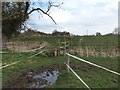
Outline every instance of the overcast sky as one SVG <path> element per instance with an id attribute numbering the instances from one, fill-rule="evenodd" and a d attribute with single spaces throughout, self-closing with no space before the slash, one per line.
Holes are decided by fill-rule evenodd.
<path id="1" fill-rule="evenodd" d="M 96 34 L 94 33 L 99 32 L 102 34 L 111 33 L 114 29 L 114 28 L 118 27 L 118 0 L 50 0 L 57 3 L 61 2 L 65 3 L 60 7 L 63 9 L 53 8 L 51 9 L 50 14 L 57 23 L 57 25 L 54 24 L 51 19 L 47 16 L 42 14 L 38 14 L 38 12 L 35 12 L 31 14 L 29 19 L 27 22 L 29 23 L 29 27 L 36 29 L 43 32 L 50 33 L 54 30 L 63 31 L 68 31 L 76 35 L 86 35 L 88 30 L 88 34 L 91 35 Z M 46 3 L 49 0 L 41 0 L 39 1 L 44 1 L 43 9 L 45 9 Z M 34 6 L 39 7 L 38 5 L 34 5 Z M 35 0 L 31 0 L 33 1 Z"/>

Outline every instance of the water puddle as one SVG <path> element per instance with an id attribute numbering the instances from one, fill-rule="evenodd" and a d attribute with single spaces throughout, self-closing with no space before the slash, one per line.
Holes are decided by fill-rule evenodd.
<path id="1" fill-rule="evenodd" d="M 28 73 L 28 77 L 32 79 L 32 83 L 30 83 L 30 88 L 43 88 L 49 85 L 53 85 L 56 81 L 59 75 L 59 72 L 57 71 L 47 71 L 41 74 L 33 75 L 33 73 L 31 72 Z"/>

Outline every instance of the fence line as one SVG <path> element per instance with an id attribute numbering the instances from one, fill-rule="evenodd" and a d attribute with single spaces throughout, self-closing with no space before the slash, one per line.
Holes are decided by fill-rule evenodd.
<path id="1" fill-rule="evenodd" d="M 0 54 L 6 54 L 7 52 L 0 51 Z"/>
<path id="2" fill-rule="evenodd" d="M 43 50 L 39 52 L 27 58 L 31 58 L 45 51 Z"/>
<path id="3" fill-rule="evenodd" d="M 21 61 L 18 61 L 13 63 L 3 66 L 1 66 L 0 69 L 2 69 L 15 64 Z"/>
<path id="4" fill-rule="evenodd" d="M 120 73 L 113 71 L 102 66 L 100 66 L 98 65 L 85 60 L 77 57 L 68 53 L 65 54 L 76 59 L 80 60 L 81 61 L 89 64 L 97 67 L 105 70 L 109 72 L 113 73 L 117 75 L 120 75 Z"/>
<path id="5" fill-rule="evenodd" d="M 30 50 L 22 51 L 25 52 L 30 52 L 38 50 L 43 48 L 47 45 L 45 43 L 44 45 L 38 48 Z"/>
<path id="6" fill-rule="evenodd" d="M 44 48 L 47 44 L 48 43 L 44 43 L 43 45 L 38 48 L 29 50 L 27 50 L 19 52 L 12 52 L 12 54 L 16 54 L 23 53 L 27 53 L 31 52 Z M 11 52 L 4 52 L 0 51 L 0 54 L 11 54 Z"/>
<path id="7" fill-rule="evenodd" d="M 91 90 L 87 84 L 78 76 L 70 66 L 66 64 L 67 66 L 74 74 L 86 87 L 90 90 Z"/>

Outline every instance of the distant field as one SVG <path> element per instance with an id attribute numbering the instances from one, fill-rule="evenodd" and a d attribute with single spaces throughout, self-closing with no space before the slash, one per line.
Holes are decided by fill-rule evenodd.
<path id="1" fill-rule="evenodd" d="M 113 36 L 115 35 L 111 36 L 70 36 L 72 37 L 66 36 L 67 37 L 60 36 L 56 36 L 48 35 L 46 36 L 20 36 L 16 38 L 12 39 L 12 41 L 44 41 L 48 42 L 54 47 L 55 47 L 59 46 L 59 42 L 67 41 L 69 44 L 71 49 L 72 48 L 73 48 L 77 46 L 86 46 L 93 47 L 91 46 L 96 47 L 94 46 L 98 47 L 102 46 L 107 49 L 108 47 L 110 50 L 111 46 L 113 48 L 117 48 L 118 46 L 118 36 Z"/>
<path id="2" fill-rule="evenodd" d="M 87 56 L 87 52 L 88 50 L 88 55 L 91 56 L 98 56 L 109 57 L 107 56 L 111 57 L 115 57 L 119 56 L 118 45 L 118 36 L 113 35 L 109 36 L 64 36 L 66 37 L 62 36 L 58 36 L 46 35 L 48 36 L 44 35 L 46 36 L 20 36 L 11 40 L 12 41 L 21 41 L 26 42 L 39 41 L 44 42 L 45 40 L 48 44 L 48 49 L 59 49 L 61 45 L 61 42 L 68 42 L 69 45 L 68 50 L 69 51 L 77 52 L 79 55 L 83 56 Z"/>

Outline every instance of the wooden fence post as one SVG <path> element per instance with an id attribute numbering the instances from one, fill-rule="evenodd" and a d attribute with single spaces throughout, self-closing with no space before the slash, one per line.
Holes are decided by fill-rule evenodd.
<path id="1" fill-rule="evenodd" d="M 88 47 L 86 45 L 86 52 L 88 58 Z"/>
<path id="2" fill-rule="evenodd" d="M 16 52 L 15 51 L 15 42 L 11 43 L 13 44 L 13 49 L 12 53 Z"/>
<path id="3" fill-rule="evenodd" d="M 67 63 L 69 66 L 70 57 L 69 55 L 68 58 Z M 69 68 L 67 68 L 68 74 L 69 72 Z"/>

